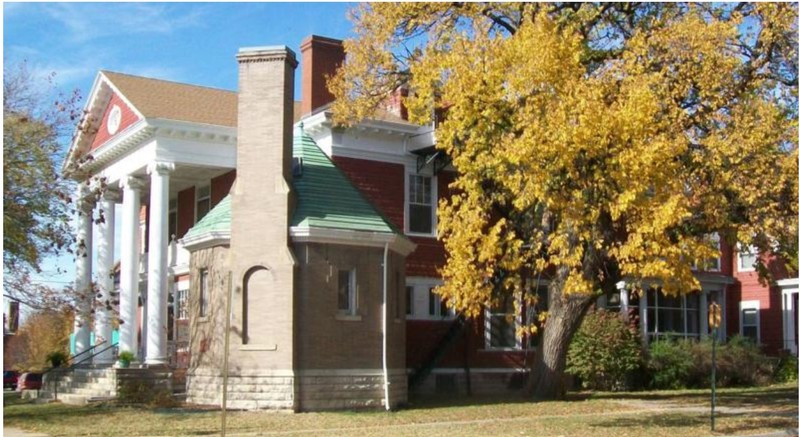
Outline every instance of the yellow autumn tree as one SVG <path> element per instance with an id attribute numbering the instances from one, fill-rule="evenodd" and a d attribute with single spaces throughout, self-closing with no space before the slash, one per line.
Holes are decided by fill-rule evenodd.
<path id="1" fill-rule="evenodd" d="M 447 113 L 436 132 L 437 147 L 447 153 L 458 173 L 452 197 L 439 203 L 439 232 L 449 254 L 438 293 L 457 309 L 472 317 L 511 293 L 530 305 L 537 280 L 547 279 L 549 307 L 529 383 L 534 396 L 553 399 L 563 396 L 562 378 L 568 345 L 589 306 L 601 295 L 614 290 L 619 280 L 659 282 L 664 293 L 677 294 L 700 288 L 691 268 L 695 261 L 717 256 L 710 235 L 716 233 L 728 243 L 754 244 L 763 250 L 796 255 L 798 217 L 797 94 L 797 6 L 792 4 L 504 3 L 379 3 L 359 6 L 353 13 L 356 37 L 345 42 L 347 63 L 329 83 L 337 98 L 333 111 L 342 124 L 365 118 L 399 87 L 408 88 L 407 104 L 411 121 L 427 124 L 436 111 Z"/>

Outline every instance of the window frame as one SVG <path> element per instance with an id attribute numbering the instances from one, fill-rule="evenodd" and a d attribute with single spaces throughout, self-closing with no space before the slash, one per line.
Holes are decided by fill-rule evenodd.
<path id="1" fill-rule="evenodd" d="M 211 184 L 210 182 L 202 185 L 197 185 L 195 188 L 194 216 L 194 224 L 196 224 L 211 211 L 212 207 L 211 200 Z M 198 216 L 199 207 L 200 201 L 208 201 L 208 211 L 201 217 Z M 201 196 L 201 190 L 208 188 L 208 194 Z"/>
<path id="2" fill-rule="evenodd" d="M 517 334 L 517 329 L 522 323 L 522 314 L 516 314 L 514 302 L 516 301 L 517 305 L 521 305 L 521 296 L 510 296 L 508 301 L 511 306 L 509 313 L 509 308 L 504 308 L 505 312 L 494 311 L 490 306 L 484 309 L 484 343 L 485 350 L 494 351 L 516 351 L 523 350 L 523 338 Z M 496 346 L 492 345 L 492 331 L 491 326 L 493 317 L 501 317 L 508 318 L 509 314 L 511 316 L 514 342 L 514 346 Z"/>
<path id="3" fill-rule="evenodd" d="M 410 314 L 407 310 L 406 316 L 406 320 L 415 321 L 451 321 L 455 319 L 455 311 L 451 308 L 447 308 L 446 314 L 441 314 L 441 304 L 439 299 L 435 307 L 439 309 L 437 315 L 430 315 L 430 289 L 443 285 L 443 281 L 439 278 L 423 277 L 406 277 L 406 293 L 408 293 L 408 288 L 411 288 L 410 303 Z M 435 295 L 437 299 L 439 295 Z"/>
<path id="4" fill-rule="evenodd" d="M 750 251 L 745 254 L 754 257 L 755 262 L 753 264 L 757 263 L 760 255 L 757 249 L 752 245 L 744 246 L 738 243 L 736 252 L 737 264 L 737 272 L 754 272 L 756 269 L 754 265 L 744 266 L 742 256 L 746 251 Z"/>
<path id="5" fill-rule="evenodd" d="M 189 296 L 189 289 L 178 286 L 175 292 L 175 307 L 176 305 L 175 318 L 177 320 L 189 320 L 189 310 L 188 306 Z"/>
<path id="6" fill-rule="evenodd" d="M 355 268 L 350 269 L 337 269 L 337 284 L 336 288 L 337 296 L 337 315 L 344 316 L 358 316 L 358 295 L 357 272 Z M 340 308 L 339 296 L 341 284 L 340 281 L 342 272 L 347 274 L 347 308 Z"/>
<path id="7" fill-rule="evenodd" d="M 422 237 L 436 237 L 438 224 L 437 219 L 438 191 L 438 179 L 436 175 L 432 175 L 427 172 L 418 172 L 413 170 L 405 171 L 404 196 L 404 228 L 406 235 Z M 431 232 L 423 232 L 411 231 L 410 227 L 411 211 L 411 183 L 412 177 L 417 177 L 428 178 L 430 181 Z M 426 205 L 423 203 L 415 203 L 415 205 Z"/>
<path id="8" fill-rule="evenodd" d="M 721 239 L 717 232 L 708 235 L 712 242 L 716 243 L 717 253 L 717 257 L 700 260 L 696 260 L 693 262 L 692 269 L 695 271 L 718 272 L 721 271 Z M 714 266 L 708 267 L 713 260 Z M 702 262 L 702 265 L 698 265 L 698 261 Z"/>
<path id="9" fill-rule="evenodd" d="M 700 294 L 702 290 L 670 297 L 677 297 L 680 301 L 680 306 L 672 306 L 662 305 L 661 299 L 668 297 L 663 294 L 660 288 L 653 287 L 645 291 L 646 296 L 646 304 L 643 311 L 649 312 L 651 309 L 653 317 L 647 316 L 647 325 L 645 328 L 645 334 L 649 342 L 663 338 L 699 339 L 703 334 L 700 328 L 701 323 L 702 311 L 700 307 Z M 675 313 L 681 314 L 681 331 L 660 332 L 659 327 L 660 311 Z M 689 316 L 696 318 L 696 332 L 689 332 Z M 687 296 L 697 300 L 697 306 L 689 309 Z M 653 291 L 652 300 L 649 291 Z M 639 306 L 643 305 L 639 299 Z"/>
<path id="10" fill-rule="evenodd" d="M 745 337 L 744 331 L 745 325 L 744 315 L 745 311 L 755 311 L 755 324 L 748 324 L 747 327 L 755 327 L 756 331 L 756 335 L 755 344 L 761 344 L 760 314 L 760 300 L 749 300 L 739 302 L 739 314 L 740 318 L 739 329 L 739 335 Z"/>

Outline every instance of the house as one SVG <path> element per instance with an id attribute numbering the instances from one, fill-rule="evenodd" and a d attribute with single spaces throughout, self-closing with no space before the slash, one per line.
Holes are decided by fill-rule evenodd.
<path id="1" fill-rule="evenodd" d="M 329 105 L 332 99 L 323 80 L 345 59 L 341 41 L 312 35 L 301 44 L 302 99 L 294 102 L 295 54 L 285 46 L 245 48 L 238 51 L 239 91 L 234 92 L 104 71 L 99 72 L 85 109 L 90 116 L 73 142 L 65 168 L 80 184 L 83 211 L 76 230 L 87 251 L 98 250 L 94 267 L 90 256 L 77 258 L 76 290 L 98 283 L 100 301 L 113 297 L 114 245 L 120 244 L 119 349 L 135 352 L 142 367 L 150 369 L 185 369 L 188 401 L 203 404 L 220 404 L 224 358 L 228 344 L 228 405 L 233 408 L 302 410 L 394 406 L 407 401 L 409 392 L 502 392 L 522 387 L 535 347 L 530 339 L 517 337 L 515 325 L 523 322 L 510 300 L 474 321 L 456 315 L 432 291 L 441 281 L 437 270 L 445 261 L 444 247 L 436 238 L 436 200 L 447 196 L 456 171 L 435 147 L 435 127 L 409 124 L 400 100 L 392 100 L 372 118 L 346 129 L 333 126 Z M 696 272 L 703 289 L 683 297 L 667 298 L 652 289 L 637 297 L 621 281 L 618 293 L 603 298 L 601 304 L 625 312 L 638 311 L 644 338 L 665 336 L 702 337 L 708 335 L 707 306 L 714 300 L 725 309 L 720 336 L 752 333 L 751 292 L 733 265 L 734 250 L 722 244 L 719 257 Z M 796 320 L 797 279 L 788 281 L 778 302 L 757 300 L 757 340 L 796 352 L 796 325 L 785 331 Z M 101 306 L 91 321 L 88 300 L 75 324 L 76 353 L 91 349 L 90 328 L 101 338 L 111 338 L 112 313 Z M 106 354 L 95 357 L 96 364 L 110 366 L 114 358 Z M 114 242 L 114 221 L 121 220 L 122 238 Z M 99 182 L 103 196 L 87 196 Z M 115 217 L 114 204 L 122 201 L 121 217 Z M 90 218 L 102 212 L 104 219 L 97 224 Z M 545 280 L 538 291 L 545 297 Z"/>

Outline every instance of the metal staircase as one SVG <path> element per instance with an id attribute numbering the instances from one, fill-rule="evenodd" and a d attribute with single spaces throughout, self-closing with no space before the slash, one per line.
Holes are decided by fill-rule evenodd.
<path id="1" fill-rule="evenodd" d="M 421 385 L 453 345 L 460 337 L 464 332 L 469 323 L 468 319 L 462 314 L 458 315 L 439 342 L 433 349 L 422 365 L 413 371 L 409 378 L 408 387 L 411 390 Z"/>

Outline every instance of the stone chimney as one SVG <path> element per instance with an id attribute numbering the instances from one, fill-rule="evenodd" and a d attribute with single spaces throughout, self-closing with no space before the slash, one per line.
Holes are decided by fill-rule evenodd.
<path id="1" fill-rule="evenodd" d="M 289 370 L 293 368 L 294 280 L 294 258 L 290 249 L 289 228 L 291 209 L 291 176 L 293 121 L 295 54 L 285 46 L 241 48 L 237 56 L 239 67 L 237 175 L 232 197 L 232 218 L 229 262 L 231 269 L 234 298 L 231 343 L 240 345 L 231 349 L 231 367 L 239 369 L 260 369 Z M 291 393 L 291 383 L 287 390 Z"/>
<path id="2" fill-rule="evenodd" d="M 343 64 L 345 57 L 343 42 L 339 40 L 315 35 L 311 35 L 301 42 L 302 64 L 302 91 L 301 114 L 305 115 L 309 114 L 314 110 L 333 101 L 333 95 L 327 90 L 327 77 L 333 76 L 338 68 Z"/>

